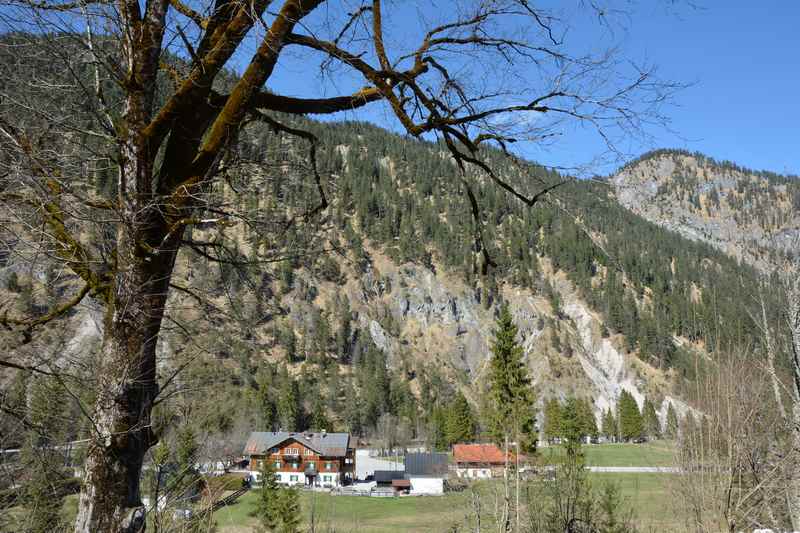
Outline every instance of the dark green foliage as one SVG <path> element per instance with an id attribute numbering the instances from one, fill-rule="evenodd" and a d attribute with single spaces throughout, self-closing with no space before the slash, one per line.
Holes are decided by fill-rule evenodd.
<path id="1" fill-rule="evenodd" d="M 679 425 L 677 416 L 676 412 L 672 403 L 670 402 L 668 407 L 665 430 L 666 437 L 670 439 L 676 439 L 678 436 L 678 431 Z"/>
<path id="2" fill-rule="evenodd" d="M 475 437 L 476 424 L 472 409 L 467 400 L 459 390 L 447 409 L 446 418 L 444 426 L 444 437 L 448 447 L 458 443 L 467 443 L 473 441 Z"/>
<path id="3" fill-rule="evenodd" d="M 653 403 L 649 398 L 645 398 L 642 413 L 644 432 L 650 439 L 657 439 L 661 437 L 662 432 L 660 423 Z"/>
<path id="4" fill-rule="evenodd" d="M 275 529 L 276 533 L 300 533 L 301 517 L 300 512 L 299 491 L 295 488 L 283 488 L 280 492 L 278 513 L 280 517 L 280 525 Z"/>
<path id="5" fill-rule="evenodd" d="M 259 470 L 259 474 L 261 486 L 258 490 L 258 495 L 254 510 L 252 514 L 259 519 L 259 524 L 264 531 L 269 532 L 277 531 L 281 523 L 281 494 L 282 490 L 277 481 L 275 467 L 271 461 L 267 460 L 262 462 L 262 466 Z"/>
<path id="6" fill-rule="evenodd" d="M 602 423 L 601 432 L 603 436 L 607 439 L 612 440 L 616 440 L 618 437 L 618 426 L 617 421 L 612 410 L 609 407 L 604 413 L 602 419 Z"/>
<path id="7" fill-rule="evenodd" d="M 543 429 L 545 438 L 551 441 L 562 436 L 562 411 L 560 402 L 556 398 L 552 398 L 545 403 L 544 412 L 544 425 Z"/>
<path id="8" fill-rule="evenodd" d="M 489 374 L 489 402 L 487 417 L 487 424 L 490 434 L 495 441 L 502 444 L 506 439 L 519 442 L 522 448 L 527 451 L 535 448 L 536 433 L 535 418 L 535 396 L 527 367 L 523 360 L 523 350 L 516 340 L 517 328 L 514 324 L 508 305 L 503 305 L 496 323 Z"/>
<path id="9" fill-rule="evenodd" d="M 22 448 L 20 459 L 24 467 L 25 477 L 21 480 L 23 484 L 20 496 L 20 502 L 25 510 L 26 519 L 24 523 L 26 533 L 48 533 L 58 529 L 63 525 L 60 513 L 64 494 L 61 486 L 66 479 L 63 469 L 63 456 L 54 447 L 62 437 L 65 393 L 58 383 L 47 378 L 38 376 L 28 380 L 29 415 L 28 420 L 31 426 Z"/>
<path id="10" fill-rule="evenodd" d="M 280 428 L 284 431 L 301 431 L 300 423 L 302 416 L 302 411 L 300 403 L 300 396 L 297 383 L 292 379 L 289 378 L 284 367 L 284 373 L 282 378 L 277 401 L 277 412 Z"/>
<path id="11" fill-rule="evenodd" d="M 317 396 L 317 397 L 312 408 L 312 412 L 310 424 L 310 428 L 314 431 L 320 431 L 324 430 L 328 431 L 332 431 L 332 426 L 326 414 L 326 409 L 321 397 Z"/>
<path id="12" fill-rule="evenodd" d="M 627 390 L 623 389 L 618 400 L 617 409 L 617 416 L 619 427 L 619 432 L 621 440 L 628 441 L 640 437 L 644 434 L 644 425 L 642 417 L 635 399 Z"/>

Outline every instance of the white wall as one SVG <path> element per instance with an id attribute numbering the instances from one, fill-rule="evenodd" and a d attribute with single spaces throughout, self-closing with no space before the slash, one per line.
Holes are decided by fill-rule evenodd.
<path id="1" fill-rule="evenodd" d="M 280 472 L 277 475 L 279 479 L 279 483 L 287 485 L 304 485 L 306 481 L 305 480 L 305 474 L 301 472 L 296 473 Z M 290 481 L 290 476 L 297 476 L 296 481 Z"/>
<path id="2" fill-rule="evenodd" d="M 489 468 L 458 468 L 457 471 L 458 476 L 462 478 L 479 479 L 487 479 L 492 477 L 492 470 Z"/>
<path id="3" fill-rule="evenodd" d="M 410 494 L 443 494 L 444 490 L 443 485 L 443 478 L 423 477 L 409 477 L 411 486 Z"/>

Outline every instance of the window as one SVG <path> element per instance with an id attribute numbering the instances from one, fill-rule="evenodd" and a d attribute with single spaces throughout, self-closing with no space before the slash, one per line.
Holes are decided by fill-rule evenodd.
<path id="1" fill-rule="evenodd" d="M 333 467 L 333 463 L 329 462 L 326 462 L 325 465 L 325 469 L 327 470 L 331 470 Z"/>
<path id="2" fill-rule="evenodd" d="M 292 463 L 292 468 L 295 469 L 299 468 L 299 463 L 295 462 Z"/>
<path id="3" fill-rule="evenodd" d="M 274 468 L 276 469 L 280 469 L 281 465 L 280 461 L 276 461 L 274 464 Z"/>
<path id="4" fill-rule="evenodd" d="M 307 464 L 308 468 L 313 470 L 314 469 L 316 468 L 316 465 L 314 461 L 308 461 Z"/>
<path id="5" fill-rule="evenodd" d="M 297 482 L 299 479 L 300 478 L 296 475 L 290 475 L 289 480 L 291 482 Z"/>
<path id="6" fill-rule="evenodd" d="M 333 480 L 333 476 L 328 475 L 324 475 L 323 478 L 323 482 L 330 482 Z"/>
<path id="7" fill-rule="evenodd" d="M 284 451 L 284 455 L 299 455 L 299 449 L 297 448 L 288 448 Z"/>
<path id="8" fill-rule="evenodd" d="M 313 450 L 307 449 L 305 449 L 304 453 L 306 456 L 310 456 L 314 454 Z"/>
<path id="9" fill-rule="evenodd" d="M 279 454 L 279 449 L 275 447 L 274 447 L 270 449 L 270 454 L 275 455 Z"/>

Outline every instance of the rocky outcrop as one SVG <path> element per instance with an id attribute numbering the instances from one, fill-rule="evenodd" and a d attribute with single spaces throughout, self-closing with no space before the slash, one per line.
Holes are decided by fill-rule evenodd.
<path id="1" fill-rule="evenodd" d="M 732 256 L 746 261 L 757 267 L 765 267 L 767 254 L 774 249 L 791 250 L 800 244 L 800 179 L 746 170 L 728 163 L 719 163 L 703 156 L 671 151 L 661 151 L 641 158 L 609 178 L 617 199 L 626 208 L 650 221 L 696 241 L 704 241 Z"/>

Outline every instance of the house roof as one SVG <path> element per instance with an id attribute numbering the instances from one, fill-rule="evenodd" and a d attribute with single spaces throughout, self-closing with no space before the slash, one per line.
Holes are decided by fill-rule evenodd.
<path id="1" fill-rule="evenodd" d="M 460 463 L 502 464 L 505 463 L 504 453 L 494 444 L 457 444 L 453 446 L 453 453 L 455 462 Z M 513 461 L 513 454 L 509 451 L 509 461 Z"/>
<path id="2" fill-rule="evenodd" d="M 265 455 L 270 448 L 276 447 L 288 440 L 294 440 L 313 450 L 323 457 L 344 457 L 350 445 L 350 433 L 300 432 L 251 432 L 244 449 L 243 455 Z"/>
<path id="3" fill-rule="evenodd" d="M 405 455 L 405 471 L 407 476 L 430 476 L 441 477 L 447 474 L 448 470 L 448 453 L 434 453 L 410 453 Z"/>
<path id="4" fill-rule="evenodd" d="M 401 479 L 404 477 L 404 470 L 375 470 L 374 473 L 374 481 L 377 483 L 388 483 L 394 480 Z"/>

